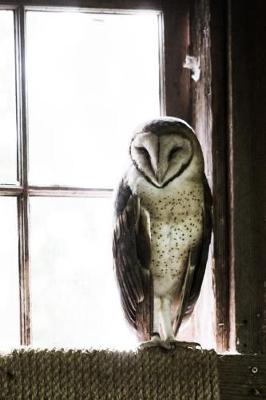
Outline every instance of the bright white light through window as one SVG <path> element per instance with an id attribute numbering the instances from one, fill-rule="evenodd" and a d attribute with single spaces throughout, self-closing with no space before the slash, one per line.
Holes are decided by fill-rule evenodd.
<path id="1" fill-rule="evenodd" d="M 130 134 L 135 126 L 142 121 L 160 115 L 159 92 L 159 54 L 158 15 L 154 13 L 123 15 L 113 14 L 65 13 L 53 12 L 27 12 L 27 67 L 29 122 L 30 180 L 32 184 L 63 185 L 112 188 L 122 172 Z"/>
<path id="2" fill-rule="evenodd" d="M 122 176 L 132 130 L 143 120 L 160 115 L 159 79 L 159 30 L 157 14 L 104 14 L 37 12 L 27 12 L 27 66 L 29 129 L 29 153 L 30 183 L 36 185 L 53 185 L 98 188 L 114 188 Z M 30 232 L 32 308 L 32 334 L 34 346 L 59 347 L 131 349 L 137 344 L 136 338 L 126 323 L 122 311 L 114 276 L 111 248 L 113 204 L 111 198 L 71 198 L 35 197 L 30 199 Z"/>
<path id="3" fill-rule="evenodd" d="M 122 312 L 112 266 L 111 242 L 112 206 L 110 199 L 58 198 L 32 198 L 31 203 L 31 265 L 33 340 L 33 345 L 48 347 L 106 348 L 127 349 L 134 347 L 136 340 L 135 336 L 126 325 Z"/>
<path id="4" fill-rule="evenodd" d="M 1 323 L 0 334 L 0 350 L 18 346 L 20 342 L 19 333 L 19 286 L 18 271 L 17 220 L 17 212 L 16 199 L 8 197 L 0 197 L 0 252 L 0 257 L 1 261 L 0 266 L 0 319 Z"/>
<path id="5" fill-rule="evenodd" d="M 15 66 L 14 43 L 14 17 L 12 11 L 0 11 L 0 183 L 5 184 L 15 183 L 17 181 L 16 162 L 16 111 L 15 88 Z"/>

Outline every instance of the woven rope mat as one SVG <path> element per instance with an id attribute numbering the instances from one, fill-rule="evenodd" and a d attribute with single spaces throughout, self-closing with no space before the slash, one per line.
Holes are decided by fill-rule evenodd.
<path id="1" fill-rule="evenodd" d="M 203 351 L 191 349 L 179 349 L 167 352 L 157 348 L 152 348 L 129 353 L 123 352 L 99 351 L 46 351 L 26 350 L 16 351 L 6 356 L 0 357 L 0 400 L 7 400 L 122 400 L 219 400 L 217 365 L 217 357 L 215 352 Z"/>

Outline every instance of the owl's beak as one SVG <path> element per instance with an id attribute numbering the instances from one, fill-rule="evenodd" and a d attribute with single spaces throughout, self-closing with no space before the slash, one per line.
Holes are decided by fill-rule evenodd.
<path id="1" fill-rule="evenodd" d="M 155 170 L 155 174 L 156 180 L 159 185 L 162 185 L 164 181 L 165 176 L 167 171 L 167 168 L 165 168 L 161 165 L 157 165 L 157 168 Z"/>

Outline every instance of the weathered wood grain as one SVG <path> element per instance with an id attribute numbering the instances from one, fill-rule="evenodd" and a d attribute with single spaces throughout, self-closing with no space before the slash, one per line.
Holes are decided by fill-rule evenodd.
<path id="1" fill-rule="evenodd" d="M 219 356 L 218 365 L 221 400 L 243 400 L 266 399 L 266 356 L 258 355 L 228 355 L 224 356 Z"/>
<path id="2" fill-rule="evenodd" d="M 230 55 L 231 95 L 231 109 L 229 115 L 231 130 L 231 167 L 232 175 L 230 181 L 232 238 L 234 249 L 234 256 L 232 260 L 235 278 L 235 307 L 236 347 L 239 352 L 248 353 L 266 353 L 266 255 L 265 248 L 266 226 L 266 178 L 265 169 L 266 137 L 265 133 L 266 119 L 265 105 L 266 95 L 266 52 L 265 48 L 266 28 L 265 18 L 266 2 L 255 0 L 250 5 L 235 1 L 230 1 L 228 13 L 231 22 L 228 34 L 228 51 Z"/>
<path id="3" fill-rule="evenodd" d="M 222 352 L 229 348 L 230 322 L 229 314 L 230 302 L 229 290 L 230 286 L 229 241 L 228 220 L 227 177 L 227 144 L 226 89 L 227 76 L 226 71 L 226 35 L 225 6 L 224 2 L 204 0 L 193 2 L 190 15 L 191 33 L 191 52 L 193 56 L 199 59 L 201 73 L 200 78 L 197 82 L 193 81 L 191 90 L 193 123 L 203 149 L 208 179 L 212 187 L 213 197 L 213 222 L 214 242 L 212 250 L 213 278 L 216 303 L 215 318 L 217 349 Z"/>
<path id="4" fill-rule="evenodd" d="M 225 2 L 201 0 L 193 3 L 190 25 L 192 26 L 191 48 L 193 56 L 200 57 L 201 67 L 201 79 L 192 85 L 191 90 L 193 101 L 193 120 L 207 154 L 207 163 L 211 167 L 209 173 L 213 180 L 214 208 L 214 243 L 216 311 L 218 351 L 225 350 L 229 345 L 229 339 L 232 348 L 236 347 L 240 353 L 266 353 L 266 255 L 265 248 L 266 226 L 266 176 L 265 171 L 266 137 L 265 133 L 266 119 L 265 107 L 266 91 L 266 52 L 265 48 L 266 28 L 265 17 L 266 3 L 256 0 L 250 5 L 234 1 Z M 212 154 L 208 155 L 211 148 Z"/>
<path id="5" fill-rule="evenodd" d="M 229 349 L 230 332 L 232 325 L 230 328 L 230 296 L 232 279 L 231 266 L 229 260 L 230 246 L 228 187 L 229 174 L 228 165 L 228 157 L 229 147 L 227 131 L 227 75 L 226 66 L 227 62 L 226 45 L 226 11 L 225 2 L 215 1 L 210 1 L 210 43 L 211 65 L 211 97 L 212 117 L 212 149 L 213 167 L 214 229 L 214 258 L 215 262 L 214 275 L 214 281 L 216 301 L 216 328 L 217 348 L 220 352 Z"/>
<path id="6" fill-rule="evenodd" d="M 32 6 L 49 7 L 76 7 L 74 8 L 84 7 L 100 9 L 141 9 L 147 10 L 151 9 L 160 10 L 162 1 L 160 0 L 97 0 L 1 0 L 1 4 L 5 4 L 12 5 L 16 7 L 20 5 Z"/>
<path id="7" fill-rule="evenodd" d="M 192 76 L 192 71 L 190 71 L 191 81 L 192 124 L 199 140 L 203 151 L 205 163 L 205 173 L 212 191 L 214 197 L 215 196 L 213 176 L 213 165 L 214 159 L 212 153 L 212 145 L 213 137 L 212 126 L 213 120 L 212 115 L 211 66 L 210 43 L 210 15 L 209 0 L 200 0 L 191 4 L 190 15 L 190 50 L 189 55 L 194 57 L 199 64 L 200 74 L 198 81 L 193 80 Z M 195 313 L 196 325 L 200 327 L 200 331 L 205 333 L 203 334 L 210 337 L 214 333 L 210 331 L 215 323 L 215 319 L 216 309 L 212 309 L 210 305 L 206 311 L 208 314 L 208 318 L 212 318 L 212 323 L 207 334 L 207 328 L 203 316 L 203 311 Z M 211 284 L 206 287 L 202 287 L 202 293 L 204 297 L 209 299 L 209 304 L 215 304 L 215 308 L 221 303 L 214 301 L 214 292 L 211 288 Z M 212 240 L 209 250 L 208 264 L 206 273 L 210 274 L 214 274 L 214 249 Z M 208 277 L 209 281 L 213 281 L 213 277 Z M 224 347 L 219 349 L 223 351 Z M 215 223 L 212 227 L 215 228 Z"/>
<path id="8" fill-rule="evenodd" d="M 185 0 L 181 0 L 177 2 L 167 1 L 162 2 L 164 18 L 164 37 L 165 59 L 165 81 L 166 115 L 177 116 L 191 123 L 191 110 L 190 87 L 190 71 L 183 68 L 183 64 L 188 53 L 190 36 L 189 29 L 189 2 Z"/>

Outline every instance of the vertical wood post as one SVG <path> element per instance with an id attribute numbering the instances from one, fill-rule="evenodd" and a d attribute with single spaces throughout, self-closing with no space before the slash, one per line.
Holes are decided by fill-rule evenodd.
<path id="1" fill-rule="evenodd" d="M 227 169 L 227 145 L 226 86 L 227 82 L 226 67 L 226 11 L 224 2 L 204 0 L 192 2 L 190 26 L 191 26 L 191 54 L 198 60 L 200 69 L 200 76 L 198 81 L 192 81 L 192 106 L 193 124 L 202 146 L 205 158 L 205 169 L 213 194 L 213 227 L 214 241 L 209 262 L 212 262 L 214 291 L 216 303 L 215 318 L 217 350 L 222 351 L 228 350 L 229 345 L 230 325 L 229 311 L 230 307 L 230 269 L 229 256 L 228 205 L 227 184 L 228 180 Z"/>
<path id="2" fill-rule="evenodd" d="M 266 182 L 265 178 L 266 124 L 265 100 L 266 96 L 266 53 L 265 49 L 266 29 L 265 19 L 266 7 L 265 1 L 255 0 L 250 5 L 235 1 L 229 1 L 229 7 L 228 12 L 231 23 L 229 35 L 230 72 L 231 82 L 231 111 L 229 115 L 231 130 L 231 168 L 232 174 L 230 182 L 231 202 L 231 219 L 234 250 L 233 262 L 235 281 L 235 313 L 236 347 L 239 352 L 246 353 L 266 353 L 266 255 L 265 248 L 266 226 Z"/>

